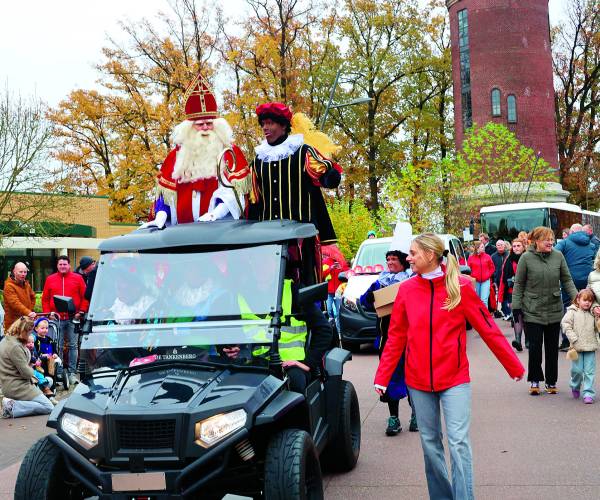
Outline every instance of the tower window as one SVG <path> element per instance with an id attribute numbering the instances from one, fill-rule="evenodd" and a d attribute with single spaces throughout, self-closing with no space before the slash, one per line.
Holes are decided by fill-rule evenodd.
<path id="1" fill-rule="evenodd" d="M 470 57 L 468 31 L 468 14 L 466 8 L 457 13 L 458 17 L 459 48 L 460 58 L 460 72 L 461 94 L 462 120 L 463 130 L 469 129 L 472 125 L 471 85 L 470 84 Z"/>
<path id="2" fill-rule="evenodd" d="M 517 117 L 516 98 L 514 95 L 510 95 L 508 96 L 507 97 L 507 115 L 508 123 L 516 123 L 517 121 Z"/>
<path id="3" fill-rule="evenodd" d="M 499 89 L 495 88 L 491 90 L 491 100 L 492 116 L 497 117 L 497 116 L 501 116 L 501 94 Z"/>

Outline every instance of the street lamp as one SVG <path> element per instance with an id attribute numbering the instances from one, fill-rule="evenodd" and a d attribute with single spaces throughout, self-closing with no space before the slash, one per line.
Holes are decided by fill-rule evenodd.
<path id="1" fill-rule="evenodd" d="M 375 100 L 370 97 L 360 97 L 348 102 L 344 103 L 336 104 L 332 104 L 333 99 L 335 91 L 337 87 L 338 82 L 341 72 L 341 67 L 337 72 L 330 94 L 329 99 L 322 118 L 319 128 L 322 132 L 330 109 L 335 108 L 339 108 L 354 105 L 360 104 L 368 102 Z"/>
<path id="2" fill-rule="evenodd" d="M 541 157 L 541 151 L 538 151 L 537 155 L 536 156 L 536 160 L 534 165 L 532 171 L 527 187 L 526 194 L 525 192 L 524 202 L 527 202 L 527 200 L 532 183 L 535 176 L 537 167 L 539 160 Z M 548 169 L 545 171 L 541 172 L 542 174 L 553 173 L 555 172 L 555 170 L 551 168 L 552 169 Z"/>
<path id="3" fill-rule="evenodd" d="M 343 107 L 347 106 L 360 104 L 373 101 L 374 99 L 375 98 L 365 97 L 361 97 L 354 99 L 345 103 L 338 104 L 334 104 L 330 106 L 330 109 Z"/>

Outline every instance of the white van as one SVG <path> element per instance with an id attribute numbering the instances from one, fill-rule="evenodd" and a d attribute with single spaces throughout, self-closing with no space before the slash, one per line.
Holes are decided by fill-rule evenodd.
<path id="1" fill-rule="evenodd" d="M 359 298 L 377 278 L 380 272 L 386 268 L 385 254 L 389 251 L 393 237 L 368 239 L 362 242 L 352 263 L 352 272 L 348 278 L 348 282 L 343 295 L 340 310 L 340 337 L 344 346 L 351 349 L 359 348 L 360 344 L 374 341 L 376 334 L 376 313 L 364 311 L 357 302 Z M 449 234 L 437 234 L 443 241 L 447 250 L 456 257 L 463 273 L 469 273 L 462 243 L 456 236 Z"/>

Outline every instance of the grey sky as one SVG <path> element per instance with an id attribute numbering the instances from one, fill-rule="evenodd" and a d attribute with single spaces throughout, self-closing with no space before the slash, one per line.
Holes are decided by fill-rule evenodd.
<path id="1" fill-rule="evenodd" d="M 101 48 L 106 45 L 106 34 L 118 35 L 119 31 L 117 23 L 124 19 L 136 20 L 142 17 L 153 18 L 160 10 L 169 11 L 167 0 L 104 0 L 100 3 L 87 0 L 58 0 L 54 2 L 38 0 L 3 1 L 0 22 L 0 86 L 25 96 L 33 93 L 51 105 L 55 105 L 72 90 L 78 88 L 93 88 L 98 75 L 93 66 L 101 59 Z M 232 15 L 246 9 L 243 0 L 214 1 L 214 5 L 222 4 L 227 14 Z M 563 0 L 550 0 L 550 17 L 553 24 L 565 15 L 562 11 Z"/>

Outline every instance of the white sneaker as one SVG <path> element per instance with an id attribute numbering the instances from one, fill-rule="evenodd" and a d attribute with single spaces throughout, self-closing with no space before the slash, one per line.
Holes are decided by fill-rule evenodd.
<path id="1" fill-rule="evenodd" d="M 2 418 L 14 418 L 13 411 L 14 404 L 14 400 L 10 399 L 11 398 L 4 397 L 2 401 Z"/>

